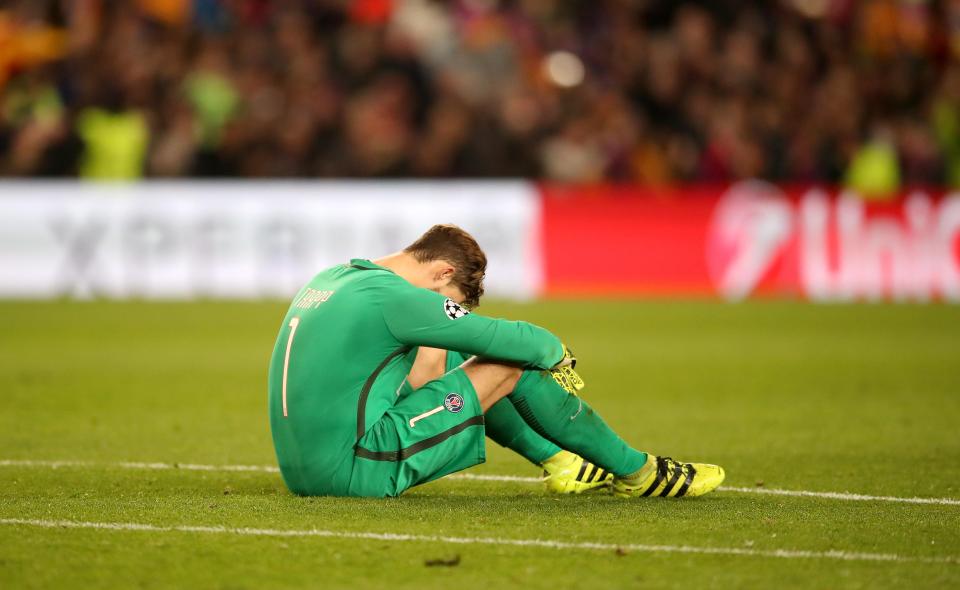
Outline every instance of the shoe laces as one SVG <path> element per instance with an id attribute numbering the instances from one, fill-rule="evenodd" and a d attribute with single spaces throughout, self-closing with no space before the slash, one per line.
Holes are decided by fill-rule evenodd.
<path id="1" fill-rule="evenodd" d="M 684 469 L 687 465 L 668 456 L 664 456 L 662 457 L 658 456 L 656 461 L 657 465 L 657 471 L 660 476 L 665 479 L 672 475 L 675 471 L 679 470 L 681 473 L 685 473 Z"/>

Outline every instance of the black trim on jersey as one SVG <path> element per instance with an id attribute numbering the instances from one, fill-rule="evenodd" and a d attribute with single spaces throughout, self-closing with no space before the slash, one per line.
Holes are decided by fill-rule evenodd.
<path id="1" fill-rule="evenodd" d="M 474 425 L 482 425 L 484 421 L 484 415 L 476 415 L 438 434 L 413 444 L 408 447 L 395 451 L 373 451 L 357 445 L 354 452 L 357 457 L 374 460 L 394 462 L 406 460 L 415 454 L 433 447 L 443 442 L 458 433 Z"/>
<path id="2" fill-rule="evenodd" d="M 405 354 L 413 348 L 405 345 L 397 349 L 385 358 L 370 375 L 364 384 L 359 397 L 357 411 L 357 443 L 362 438 L 365 433 L 365 412 L 368 395 L 376 379 L 379 375 L 392 360 L 398 356 Z"/>
<path id="3" fill-rule="evenodd" d="M 351 263 L 349 263 L 348 266 L 353 269 L 367 271 L 383 271 L 388 272 L 392 274 L 397 274 L 390 269 L 383 267 L 378 266 L 380 265 L 374 265 L 377 267 L 372 268 Z"/>

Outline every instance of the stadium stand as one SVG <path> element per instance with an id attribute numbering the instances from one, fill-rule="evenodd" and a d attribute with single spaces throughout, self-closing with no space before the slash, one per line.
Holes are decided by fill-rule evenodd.
<path id="1" fill-rule="evenodd" d="M 746 2 L 463 0 L 448 3 L 423 0 L 137 0 L 13 0 L 0 13 L 0 176 L 108 178 L 173 177 L 526 177 L 571 182 L 637 182 L 649 185 L 762 178 L 784 183 L 844 183 L 867 195 L 889 195 L 908 183 L 960 186 L 960 2 L 869 0 Z"/>

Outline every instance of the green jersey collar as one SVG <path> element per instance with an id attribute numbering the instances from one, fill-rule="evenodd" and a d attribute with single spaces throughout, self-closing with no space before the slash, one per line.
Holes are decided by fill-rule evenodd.
<path id="1" fill-rule="evenodd" d="M 390 272 L 394 272 L 389 269 L 382 266 L 376 264 L 367 259 L 359 259 L 355 258 L 350 260 L 350 266 L 362 269 L 369 270 L 384 270 Z"/>

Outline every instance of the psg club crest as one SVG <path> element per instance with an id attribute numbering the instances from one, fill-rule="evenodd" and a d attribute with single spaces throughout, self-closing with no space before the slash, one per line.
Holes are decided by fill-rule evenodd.
<path id="1" fill-rule="evenodd" d="M 454 320 L 469 314 L 470 312 L 448 297 L 444 302 L 444 311 L 449 319 Z"/>
<path id="2" fill-rule="evenodd" d="M 463 409 L 464 403 L 462 396 L 456 393 L 449 393 L 444 400 L 444 407 L 449 411 L 453 413 L 458 413 Z"/>

